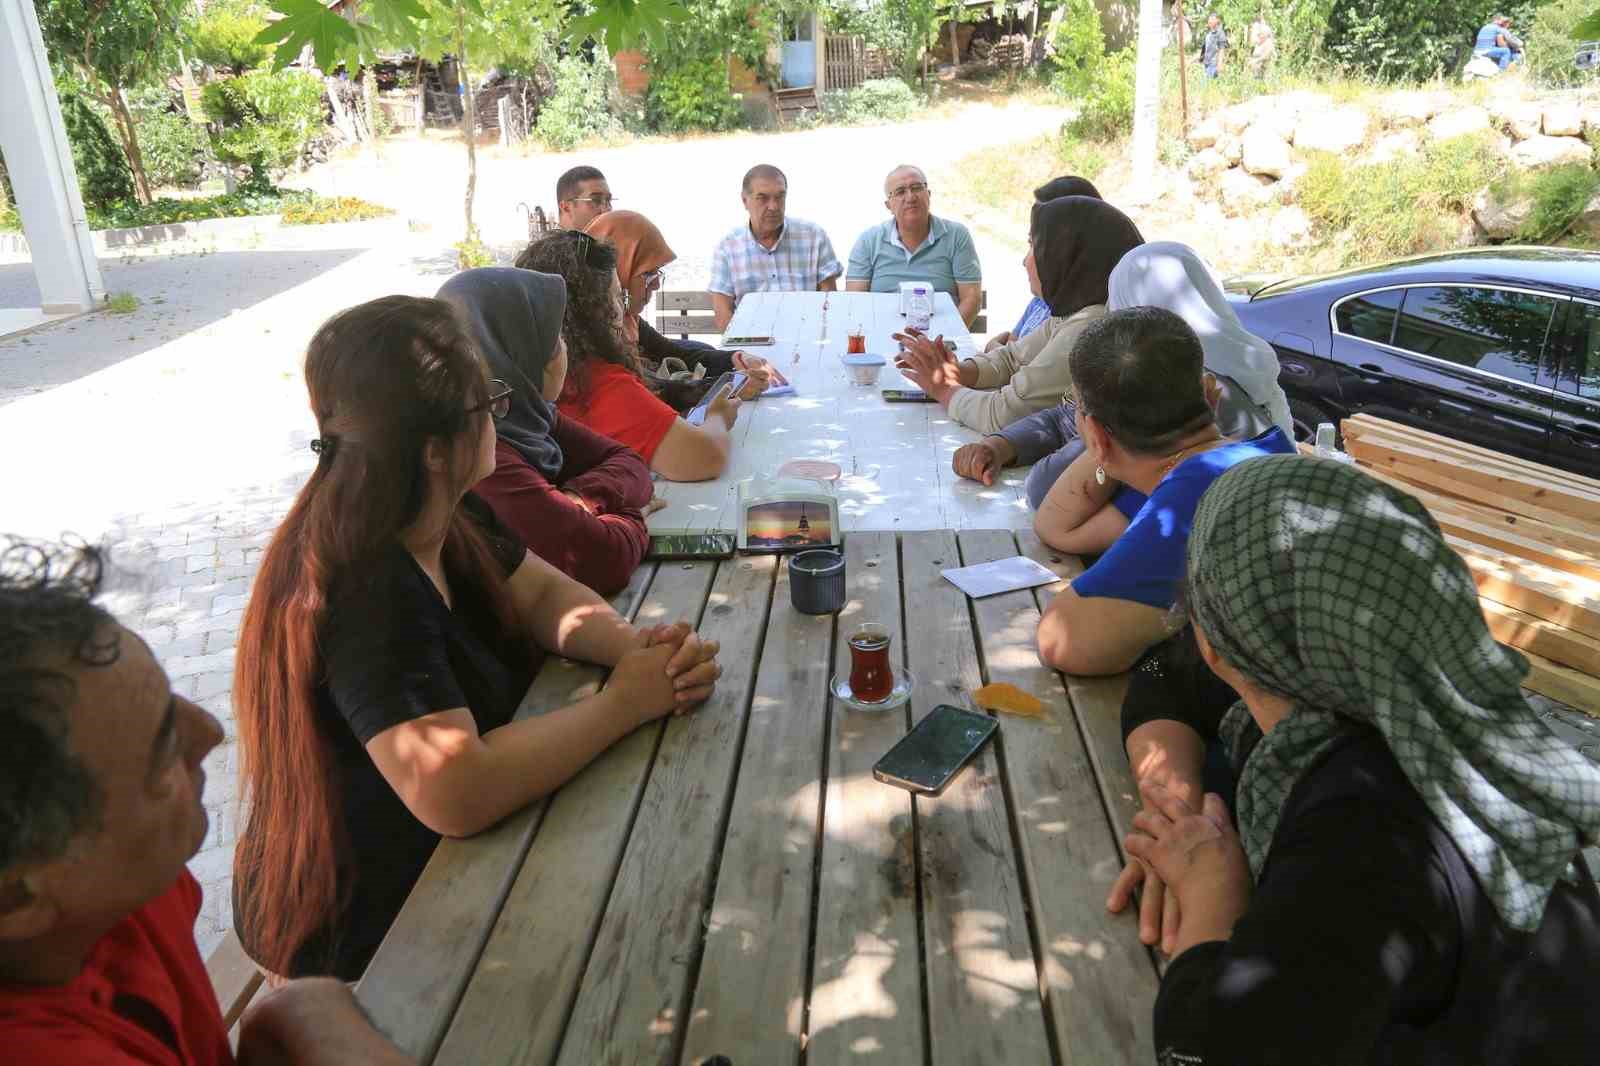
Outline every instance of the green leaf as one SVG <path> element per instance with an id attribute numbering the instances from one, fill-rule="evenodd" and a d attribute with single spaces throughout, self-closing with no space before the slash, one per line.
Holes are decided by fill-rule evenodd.
<path id="1" fill-rule="evenodd" d="M 322 6 L 319 0 L 272 0 L 272 8 L 284 17 L 266 27 L 255 37 L 258 43 L 279 45 L 274 57 L 274 68 L 282 69 L 295 59 L 306 44 L 311 45 L 317 66 L 324 70 L 332 69 L 341 53 L 350 49 L 357 43 L 356 28 L 340 15 Z"/>
<path id="2" fill-rule="evenodd" d="M 592 13 L 569 22 L 566 38 L 570 44 L 579 45 L 589 37 L 604 41 L 606 47 L 614 52 L 627 50 L 643 39 L 659 49 L 665 42 L 665 32 L 668 25 L 681 23 L 689 19 L 689 12 L 672 0 L 595 0 Z"/>
<path id="3" fill-rule="evenodd" d="M 1600 39 L 1600 9 L 1597 9 L 1578 24 L 1573 31 L 1574 38 L 1581 40 L 1589 40 Z"/>

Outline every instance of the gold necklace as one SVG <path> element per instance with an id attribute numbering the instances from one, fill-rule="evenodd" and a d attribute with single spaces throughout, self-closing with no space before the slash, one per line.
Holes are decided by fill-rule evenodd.
<path id="1" fill-rule="evenodd" d="M 1193 444 L 1175 453 L 1164 463 L 1158 480 L 1163 479 L 1190 453 L 1197 449 L 1219 443 L 1225 438 L 1219 436 Z"/>

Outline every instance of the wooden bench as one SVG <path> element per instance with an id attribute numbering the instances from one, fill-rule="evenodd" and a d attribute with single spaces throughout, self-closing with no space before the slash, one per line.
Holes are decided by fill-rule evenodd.
<path id="1" fill-rule="evenodd" d="M 231 1045 L 237 1046 L 237 1028 L 239 1020 L 251 1004 L 265 989 L 265 975 L 244 950 L 236 932 L 230 930 L 225 938 L 206 960 L 206 969 L 221 1008 L 224 1024 L 228 1031 Z"/>
<path id="2" fill-rule="evenodd" d="M 723 332 L 717 325 L 714 318 L 707 314 L 695 314 L 691 312 L 709 312 L 714 310 L 711 296 L 709 292 L 681 291 L 669 292 L 664 290 L 657 293 L 657 310 L 656 328 L 663 336 L 675 333 L 685 340 L 692 334 L 719 334 Z"/>

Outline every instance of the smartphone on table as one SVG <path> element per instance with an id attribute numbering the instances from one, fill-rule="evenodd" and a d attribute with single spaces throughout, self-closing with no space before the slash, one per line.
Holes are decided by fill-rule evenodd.
<path id="1" fill-rule="evenodd" d="M 724 337 L 719 347 L 726 348 L 761 347 L 772 346 L 776 344 L 776 337 L 769 335 L 734 335 Z"/>
<path id="2" fill-rule="evenodd" d="M 883 399 L 890 403 L 913 403 L 934 402 L 932 398 L 925 392 L 919 389 L 886 388 L 881 391 Z"/>
<path id="3" fill-rule="evenodd" d="M 646 555 L 646 559 L 663 560 L 693 560 L 730 558 L 734 554 L 736 539 L 734 533 L 720 532 L 684 533 L 651 535 Z"/>
<path id="4" fill-rule="evenodd" d="M 948 705 L 938 705 L 873 766 L 873 776 L 879 781 L 920 795 L 939 796 L 998 730 L 998 721 L 989 715 Z"/>

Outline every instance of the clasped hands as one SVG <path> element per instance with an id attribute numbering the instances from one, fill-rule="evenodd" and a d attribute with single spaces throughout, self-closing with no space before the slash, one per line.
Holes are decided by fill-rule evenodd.
<path id="1" fill-rule="evenodd" d="M 668 647 L 672 650 L 664 665 L 665 677 L 670 680 L 673 690 L 674 714 L 683 714 L 702 703 L 713 694 L 716 680 L 722 675 L 722 669 L 715 659 L 720 650 L 719 641 L 702 639 L 686 621 L 638 627 L 635 649 L 641 651 Z"/>
<path id="2" fill-rule="evenodd" d="M 895 364 L 905 377 L 943 406 L 947 406 L 952 395 L 961 387 L 971 387 L 976 381 L 966 379 L 976 375 L 962 365 L 945 344 L 942 335 L 931 340 L 919 330 L 908 327 L 905 331 L 892 336 L 902 344 L 902 350 L 896 355 Z"/>

